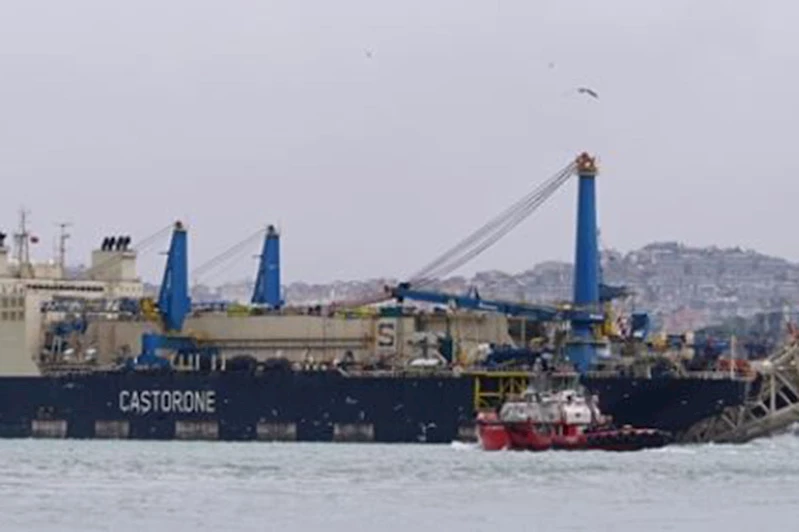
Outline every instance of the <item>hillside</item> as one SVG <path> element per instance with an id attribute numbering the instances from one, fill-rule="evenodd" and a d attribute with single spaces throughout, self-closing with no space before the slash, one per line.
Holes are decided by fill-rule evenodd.
<path id="1" fill-rule="evenodd" d="M 652 243 L 625 254 L 610 249 L 602 253 L 602 265 L 605 281 L 610 284 L 625 284 L 637 293 L 632 301 L 636 307 L 650 311 L 658 323 L 669 330 L 681 330 L 714 324 L 736 316 L 751 316 L 759 312 L 781 310 L 787 304 L 790 308 L 799 301 L 799 266 L 785 260 L 738 248 L 693 248 L 674 242 Z M 563 262 L 543 262 L 526 271 L 516 274 L 494 271 L 481 272 L 470 278 L 453 277 L 440 282 L 437 289 L 459 293 L 466 292 L 471 285 L 478 288 L 482 296 L 532 302 L 549 302 L 569 299 L 572 288 L 571 264 Z M 286 299 L 291 303 L 305 304 L 356 299 L 372 294 L 395 281 L 388 279 L 373 279 L 362 281 L 339 281 L 327 284 L 290 283 L 285 288 Z M 192 296 L 197 300 L 219 299 L 247 301 L 253 286 L 252 280 L 212 287 L 197 286 Z"/>

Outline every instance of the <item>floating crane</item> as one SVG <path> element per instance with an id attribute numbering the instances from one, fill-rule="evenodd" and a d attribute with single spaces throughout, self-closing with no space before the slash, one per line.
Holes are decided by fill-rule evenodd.
<path id="1" fill-rule="evenodd" d="M 596 325 L 606 322 L 601 303 L 629 294 L 625 287 L 614 287 L 601 283 L 596 212 L 595 178 L 598 170 L 594 158 L 583 152 L 572 162 L 526 196 L 415 274 L 411 280 L 386 291 L 390 296 L 399 300 L 412 299 L 470 309 L 492 311 L 539 321 L 567 321 L 571 323 L 572 334 L 566 350 L 567 356 L 581 374 L 588 371 L 594 360 L 599 342 L 595 334 Z M 456 296 L 423 289 L 435 279 L 448 274 L 484 251 L 531 214 L 569 180 L 576 173 L 578 177 L 578 209 L 574 277 L 573 305 L 561 308 L 482 299 L 474 295 Z"/>

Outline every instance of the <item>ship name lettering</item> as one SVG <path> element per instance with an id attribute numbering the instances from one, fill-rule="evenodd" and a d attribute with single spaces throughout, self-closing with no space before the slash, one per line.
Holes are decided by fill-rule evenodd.
<path id="1" fill-rule="evenodd" d="M 215 413 L 215 392 L 211 390 L 122 390 L 119 394 L 119 408 L 121 412 L 143 415 L 150 413 L 206 413 L 211 414 Z"/>

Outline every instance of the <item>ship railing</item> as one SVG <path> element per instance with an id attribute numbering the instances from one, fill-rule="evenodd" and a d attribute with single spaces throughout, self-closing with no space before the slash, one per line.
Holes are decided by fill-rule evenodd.
<path id="1" fill-rule="evenodd" d="M 108 364 L 74 363 L 61 362 L 59 363 L 53 363 L 41 364 L 39 368 L 42 374 L 51 376 L 83 374 L 93 374 L 111 371 L 114 369 L 114 365 Z"/>
<path id="2" fill-rule="evenodd" d="M 683 379 L 710 380 L 737 380 L 746 381 L 751 380 L 752 376 L 738 373 L 731 373 L 728 371 L 692 371 L 676 374 L 677 377 Z M 619 377 L 621 373 L 617 371 L 589 371 L 584 375 L 589 378 L 600 378 Z M 661 378 L 657 376 L 646 375 L 636 372 L 628 372 L 628 376 L 639 378 Z"/>
<path id="3" fill-rule="evenodd" d="M 449 370 L 443 369 L 415 369 L 411 368 L 405 369 L 377 369 L 373 370 L 365 369 L 351 369 L 337 368 L 340 374 L 349 377 L 405 377 L 409 376 L 418 377 L 429 377 L 433 378 L 440 377 L 458 377 L 462 374 Z"/>

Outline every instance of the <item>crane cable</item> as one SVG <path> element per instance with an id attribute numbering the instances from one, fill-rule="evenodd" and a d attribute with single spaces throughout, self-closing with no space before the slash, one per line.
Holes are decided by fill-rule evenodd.
<path id="1" fill-rule="evenodd" d="M 536 188 L 486 223 L 412 276 L 409 282 L 416 287 L 422 287 L 430 284 L 438 278 L 449 274 L 490 247 L 534 212 L 576 173 L 577 164 L 573 161 Z M 384 293 L 375 293 L 350 303 L 339 302 L 339 304 L 354 307 L 378 303 L 391 299 L 391 295 Z"/>
<path id="2" fill-rule="evenodd" d="M 458 268 L 479 255 L 498 241 L 505 235 L 528 217 L 568 179 L 569 175 L 563 175 L 564 179 L 560 180 L 549 187 L 545 194 L 536 199 L 528 208 L 520 212 L 506 221 L 489 237 L 475 247 L 449 263 L 446 267 L 442 266 L 433 272 L 428 273 L 426 278 L 416 280 L 417 285 L 421 282 L 422 285 L 428 284 L 437 278 L 446 277 Z"/>
<path id="3" fill-rule="evenodd" d="M 196 278 L 206 274 L 215 268 L 241 255 L 252 243 L 257 238 L 262 238 L 267 229 L 259 229 L 259 230 L 210 259 L 193 270 L 190 275 L 196 280 Z"/>
<path id="4" fill-rule="evenodd" d="M 412 276 L 409 281 L 416 286 L 423 286 L 431 283 L 437 278 L 446 276 L 461 266 L 479 255 L 498 241 L 511 230 L 532 214 L 536 210 L 575 173 L 576 164 L 572 162 L 531 192 L 508 208 Z"/>
<path id="5" fill-rule="evenodd" d="M 158 242 L 172 230 L 175 224 L 170 224 L 145 238 L 131 249 L 137 253 L 141 253 L 154 244 Z M 90 278 L 99 272 L 121 261 L 124 255 L 122 254 L 116 254 L 97 264 L 86 270 L 85 275 Z"/>

